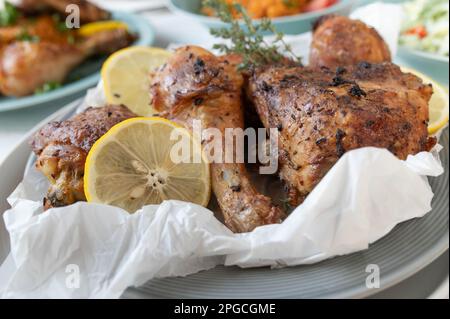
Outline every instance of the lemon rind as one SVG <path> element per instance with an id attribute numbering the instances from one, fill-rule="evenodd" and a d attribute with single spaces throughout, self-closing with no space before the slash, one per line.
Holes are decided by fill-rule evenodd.
<path id="1" fill-rule="evenodd" d="M 201 150 L 201 156 L 206 168 L 205 177 L 207 192 L 203 199 L 203 202 L 199 204 L 205 207 L 209 203 L 211 195 L 211 185 L 210 181 L 211 177 L 210 167 L 208 159 L 201 146 L 201 143 L 187 130 L 179 124 L 161 117 L 136 117 L 124 121 L 114 126 L 105 134 L 96 141 L 89 152 L 86 159 L 85 166 L 84 183 L 83 187 L 87 202 L 95 202 L 95 197 L 94 199 L 89 188 L 89 181 L 91 180 L 92 164 L 98 152 L 97 150 L 109 140 L 113 140 L 114 138 L 120 130 L 131 125 L 141 122 L 147 123 L 151 122 L 153 125 L 159 123 L 164 123 L 174 128 L 181 129 L 185 134 L 191 138 L 195 146 L 195 148 Z"/>

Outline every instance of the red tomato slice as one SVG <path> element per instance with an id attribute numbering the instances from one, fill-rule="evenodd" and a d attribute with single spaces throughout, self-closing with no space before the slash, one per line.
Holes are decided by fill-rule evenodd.
<path id="1" fill-rule="evenodd" d="M 337 3 L 339 1 L 337 0 L 311 0 L 304 9 L 305 12 L 309 12 L 321 10 L 329 7 Z"/>
<path id="2" fill-rule="evenodd" d="M 417 35 L 420 39 L 425 38 L 428 34 L 427 30 L 426 30 L 425 26 L 421 25 L 419 25 L 410 29 L 405 32 L 406 34 Z"/>

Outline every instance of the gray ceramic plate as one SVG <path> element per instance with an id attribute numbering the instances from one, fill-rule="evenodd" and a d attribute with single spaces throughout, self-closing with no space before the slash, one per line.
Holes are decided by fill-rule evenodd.
<path id="1" fill-rule="evenodd" d="M 435 195 L 432 205 L 434 210 L 423 218 L 410 221 L 399 225 L 388 235 L 371 246 L 368 250 L 350 255 L 336 258 L 313 265 L 273 270 L 265 268 L 255 269 L 245 269 L 220 267 L 183 278 L 173 278 L 152 280 L 142 287 L 130 289 L 124 294 L 123 298 L 360 298 L 375 294 L 411 276 L 429 264 L 447 250 L 449 242 L 448 213 L 449 203 L 449 172 L 449 134 L 447 129 L 444 133 L 440 142 L 444 147 L 441 156 L 446 171 L 444 175 L 430 179 Z M 0 192 L 0 211 L 6 209 L 5 198 L 15 187 L 20 180 L 30 155 L 26 139 L 24 139 L 0 166 L 0 178 L 2 185 Z M 380 289 L 368 289 L 365 284 L 367 275 L 365 271 L 368 264 L 376 264 L 380 267 L 381 285 Z M 0 223 L 0 261 L 7 255 L 6 232 Z M 42 123 L 65 117 L 73 111 L 77 104 L 65 108 Z M 41 125 L 32 130 L 36 131 Z"/>

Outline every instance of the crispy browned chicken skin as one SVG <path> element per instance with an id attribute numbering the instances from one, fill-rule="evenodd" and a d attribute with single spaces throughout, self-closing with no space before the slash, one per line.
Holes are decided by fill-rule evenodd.
<path id="1" fill-rule="evenodd" d="M 199 47 L 189 46 L 178 50 L 168 62 L 155 76 L 151 90 L 154 100 L 155 108 L 164 116 L 183 125 L 188 129 L 192 129 L 192 124 L 195 119 L 201 120 L 204 129 L 211 128 L 218 128 L 224 137 L 226 128 L 244 128 L 243 107 L 241 101 L 243 80 L 231 58 L 219 58 Z M 269 224 L 281 222 L 285 214 L 277 207 L 273 205 L 269 198 L 257 192 L 250 180 L 244 164 L 227 164 L 213 163 L 211 168 L 212 174 L 212 186 L 223 214 L 225 223 L 233 232 L 248 232 L 259 226 Z"/>
<path id="2" fill-rule="evenodd" d="M 38 157 L 36 164 L 36 168 L 42 172 L 49 180 L 51 184 L 47 196 L 44 201 L 44 208 L 59 207 L 69 205 L 79 201 L 86 201 L 83 186 L 84 167 L 87 155 L 93 144 L 111 128 L 116 124 L 125 120 L 137 116 L 124 106 L 106 106 L 99 108 L 89 108 L 85 111 L 66 121 L 50 123 L 36 133 L 31 142 L 32 147 L 34 152 Z"/>
<path id="3" fill-rule="evenodd" d="M 406 159 L 407 155 L 430 150 L 436 141 L 429 139 L 427 130 L 428 118 L 428 103 L 433 91 L 431 85 L 426 85 L 415 75 L 402 73 L 400 68 L 390 63 L 374 64 L 363 62 L 356 65 L 334 71 L 299 67 L 271 67 L 259 71 L 250 79 L 249 94 L 265 127 L 278 127 L 280 131 L 280 176 L 289 185 L 291 204 L 299 204 L 344 153 L 353 149 L 370 146 L 388 149 L 400 159 Z"/>
<path id="4" fill-rule="evenodd" d="M 358 20 L 352 20 L 346 17 L 330 15 L 319 19 L 314 28 L 310 54 L 310 67 L 326 67 L 333 69 L 339 66 L 354 65 L 363 61 L 371 63 L 391 62 L 391 55 L 387 45 L 375 29 L 370 27 Z"/>
<path id="5" fill-rule="evenodd" d="M 20 9 L 26 12 L 30 13 L 34 13 L 52 11 L 56 11 L 64 15 L 70 14 L 65 9 L 70 5 L 74 5 L 78 6 L 80 13 L 80 19 L 82 23 L 93 22 L 109 19 L 111 15 L 110 13 L 85 0 L 20 0 L 19 5 Z"/>

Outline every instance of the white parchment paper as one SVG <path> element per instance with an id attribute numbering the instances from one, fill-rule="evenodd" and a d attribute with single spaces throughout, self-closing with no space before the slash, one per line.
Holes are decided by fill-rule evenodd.
<path id="1" fill-rule="evenodd" d="M 384 236 L 400 222 L 423 216 L 431 210 L 432 190 L 425 176 L 438 176 L 444 172 L 439 160 L 438 145 L 432 153 L 420 153 L 402 162 L 385 149 L 365 148 L 346 153 L 308 197 L 282 224 L 260 227 L 251 233 L 233 234 L 215 218 L 213 212 L 200 206 L 178 201 L 167 201 L 158 206 L 147 206 L 132 216 L 117 207 L 83 203 L 42 212 L 42 200 L 48 185 L 42 175 L 34 169 L 28 171 L 22 182 L 8 200 L 12 208 L 3 215 L 11 240 L 11 253 L 0 269 L 0 297 L 5 298 L 118 298 L 127 287 L 141 285 L 152 278 L 172 276 L 183 276 L 214 267 L 220 264 L 248 267 L 263 266 L 280 267 L 319 262 L 325 259 L 366 249 L 370 244 Z M 88 104 L 102 105 L 101 86 L 88 94 Z M 397 29 L 387 29 L 393 37 Z M 377 10 L 383 10 L 382 5 L 378 5 Z M 392 20 L 385 18 L 385 24 Z M 382 36 L 389 39 L 389 33 Z"/>

